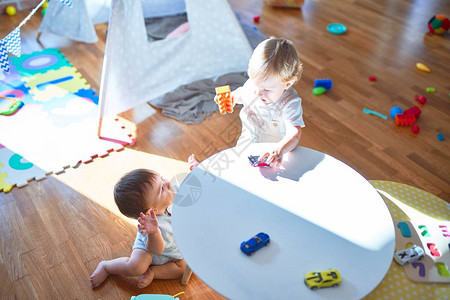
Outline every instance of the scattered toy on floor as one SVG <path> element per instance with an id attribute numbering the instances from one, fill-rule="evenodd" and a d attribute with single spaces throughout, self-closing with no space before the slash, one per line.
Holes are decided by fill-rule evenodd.
<path id="1" fill-rule="evenodd" d="M 433 93 L 437 90 L 433 87 L 427 87 L 426 90 L 427 93 Z"/>
<path id="2" fill-rule="evenodd" d="M 368 80 L 372 82 L 377 81 L 377 78 L 375 76 L 371 76 L 367 79 L 370 79 Z"/>
<path id="3" fill-rule="evenodd" d="M 329 32 L 333 34 L 340 35 L 346 33 L 347 29 L 345 25 L 337 23 L 332 23 L 327 26 L 328 33 Z"/>
<path id="4" fill-rule="evenodd" d="M 315 79 L 314 86 L 314 88 L 320 87 L 324 87 L 327 91 L 328 90 L 332 89 L 332 80 L 330 79 Z"/>
<path id="5" fill-rule="evenodd" d="M 414 134 L 418 134 L 420 130 L 420 127 L 418 125 L 414 125 L 413 127 L 412 125 L 412 131 Z"/>
<path id="6" fill-rule="evenodd" d="M 423 105 L 427 102 L 427 98 L 425 96 L 421 96 L 416 94 L 415 96 L 415 100 L 421 104 Z"/>
<path id="7" fill-rule="evenodd" d="M 428 28 L 431 33 L 439 34 L 443 34 L 449 30 L 450 26 L 450 22 L 448 18 L 444 15 L 440 14 L 438 14 L 434 16 L 428 21 Z"/>
<path id="8" fill-rule="evenodd" d="M 424 64 L 419 62 L 420 63 L 416 63 L 416 68 L 424 72 L 427 72 L 428 73 L 432 71 Z"/>
<path id="9" fill-rule="evenodd" d="M 444 141 L 445 140 L 445 136 L 441 133 L 438 133 L 437 135 L 437 139 L 440 141 Z"/>
<path id="10" fill-rule="evenodd" d="M 390 111 L 390 117 L 391 115 L 392 119 L 395 119 L 395 116 L 398 114 L 402 114 L 403 112 L 404 111 L 400 108 L 401 107 L 396 106 L 392 107 Z"/>
<path id="11" fill-rule="evenodd" d="M 363 108 L 363 112 L 367 114 L 374 115 L 379 117 L 385 120 L 387 120 L 387 116 L 384 115 L 375 111 L 370 110 L 366 108 Z"/>
<path id="12" fill-rule="evenodd" d="M 10 16 L 12 16 L 16 15 L 16 8 L 13 6 L 7 6 L 5 10 L 6 14 Z"/>

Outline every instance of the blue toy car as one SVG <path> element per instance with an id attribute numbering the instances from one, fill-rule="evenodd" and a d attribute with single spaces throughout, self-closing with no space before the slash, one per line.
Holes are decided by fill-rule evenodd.
<path id="1" fill-rule="evenodd" d="M 270 242 L 270 238 L 268 234 L 261 232 L 256 235 L 247 241 L 242 242 L 240 247 L 242 252 L 246 253 L 244 254 L 250 255 L 258 250 L 264 246 L 267 246 Z"/>

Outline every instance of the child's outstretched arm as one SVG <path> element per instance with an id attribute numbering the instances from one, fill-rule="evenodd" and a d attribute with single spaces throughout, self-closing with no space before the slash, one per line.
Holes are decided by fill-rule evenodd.
<path id="1" fill-rule="evenodd" d="M 275 148 L 270 152 L 265 153 L 261 158 L 261 160 L 264 156 L 268 157 L 266 163 L 278 165 L 281 164 L 282 159 L 283 155 L 295 149 L 300 141 L 301 135 L 301 127 L 297 126 L 287 125 L 286 128 L 286 134 L 284 138 L 279 142 L 275 144 Z"/>
<path id="2" fill-rule="evenodd" d="M 148 237 L 146 246 L 148 251 L 153 254 L 161 254 L 164 250 L 165 245 L 160 231 L 158 227 L 158 222 L 155 211 L 151 208 L 148 216 L 141 212 L 137 222 L 139 222 L 138 227 L 141 233 L 144 234 L 146 233 Z"/>

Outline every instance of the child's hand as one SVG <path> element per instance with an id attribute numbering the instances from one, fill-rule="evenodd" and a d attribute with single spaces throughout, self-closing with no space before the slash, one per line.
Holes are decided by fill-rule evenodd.
<path id="1" fill-rule="evenodd" d="M 265 158 L 267 158 L 265 162 L 266 163 L 271 166 L 273 166 L 277 167 L 281 164 L 283 156 L 280 153 L 276 148 L 275 150 L 267 152 L 263 155 L 259 157 L 261 158 L 257 161 L 261 161 Z"/>
<path id="2" fill-rule="evenodd" d="M 137 222 L 139 222 L 138 227 L 140 229 L 140 233 L 143 234 L 151 234 L 149 235 L 156 233 L 158 230 L 158 221 L 156 217 L 156 214 L 153 209 L 150 209 L 149 214 L 149 216 L 148 216 L 141 212 Z"/>

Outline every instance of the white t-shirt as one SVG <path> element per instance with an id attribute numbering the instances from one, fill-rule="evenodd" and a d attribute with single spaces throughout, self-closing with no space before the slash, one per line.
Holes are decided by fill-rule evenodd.
<path id="1" fill-rule="evenodd" d="M 286 124 L 290 124 L 293 126 L 305 127 L 302 114 L 303 112 L 301 102 L 302 101 L 297 92 L 291 87 L 284 91 L 277 102 L 268 104 L 264 103 L 257 94 L 256 97 L 249 86 L 249 80 L 242 86 L 241 97 L 243 103 L 243 107 L 240 112 L 240 117 L 242 124 L 242 130 L 240 138 L 238 139 L 237 146 L 250 143 L 274 142 L 278 142 L 286 135 Z"/>

